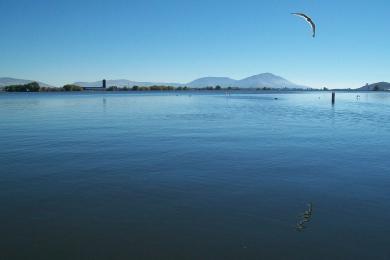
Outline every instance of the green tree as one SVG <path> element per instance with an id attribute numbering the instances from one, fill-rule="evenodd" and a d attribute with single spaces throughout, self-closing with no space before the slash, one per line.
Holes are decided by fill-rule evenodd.
<path id="1" fill-rule="evenodd" d="M 10 92 L 38 92 L 40 89 L 40 87 L 38 83 L 36 82 L 32 82 L 27 84 L 21 85 L 12 85 L 4 87 L 4 90 Z"/>
<path id="2" fill-rule="evenodd" d="M 106 91 L 114 91 L 118 90 L 117 86 L 111 86 L 107 88 Z"/>
<path id="3" fill-rule="evenodd" d="M 27 91 L 32 92 L 38 92 L 40 89 L 40 85 L 36 82 L 33 82 L 29 83 L 25 85 L 27 89 Z"/>
<path id="4" fill-rule="evenodd" d="M 82 91 L 83 89 L 83 88 L 77 85 L 68 84 L 68 85 L 63 86 L 63 89 L 66 91 Z"/>

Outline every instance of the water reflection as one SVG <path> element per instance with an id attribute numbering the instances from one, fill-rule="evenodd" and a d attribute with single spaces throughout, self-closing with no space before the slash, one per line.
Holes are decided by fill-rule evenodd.
<path id="1" fill-rule="evenodd" d="M 307 227 L 308 222 L 310 222 L 313 214 L 313 204 L 311 203 L 308 204 L 308 208 L 301 216 L 300 214 L 301 219 L 297 222 L 296 226 L 296 230 L 300 232 L 304 231 Z"/>
<path id="2" fill-rule="evenodd" d="M 103 111 L 105 112 L 106 111 L 107 103 L 106 99 L 104 96 L 102 100 L 103 102 Z"/>

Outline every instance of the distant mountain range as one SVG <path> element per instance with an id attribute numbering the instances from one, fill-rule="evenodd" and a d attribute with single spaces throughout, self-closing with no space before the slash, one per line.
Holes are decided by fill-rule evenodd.
<path id="1" fill-rule="evenodd" d="M 161 85 L 177 87 L 183 85 L 179 83 L 172 83 L 152 82 L 139 82 L 123 79 L 119 79 L 121 80 L 107 80 L 106 85 L 107 83 L 107 87 L 113 86 L 122 87 L 130 87 L 137 86 L 144 87 L 157 85 Z M 77 85 L 83 87 L 102 87 L 102 81 L 97 81 L 93 82 L 77 82 L 72 84 Z"/>
<path id="2" fill-rule="evenodd" d="M 35 81 L 33 80 L 18 79 L 6 77 L 2 77 L 1 79 L 0 77 L 0 87 L 3 87 L 13 85 L 20 85 L 27 84 Z M 40 86 L 45 87 L 54 87 L 42 82 L 36 81 L 38 82 Z"/>
<path id="3" fill-rule="evenodd" d="M 206 77 L 197 79 L 188 83 L 177 83 L 155 82 L 140 82 L 123 79 L 117 80 L 107 80 L 107 87 L 113 86 L 122 87 L 129 87 L 138 86 L 143 87 L 157 85 L 161 85 L 177 87 L 184 86 L 195 88 L 199 88 L 220 86 L 225 88 L 228 87 L 251 88 L 278 88 L 301 89 L 305 89 L 309 87 L 296 84 L 291 82 L 286 79 L 271 73 L 263 73 L 239 80 L 237 80 L 227 77 Z M 362 87 L 356 89 L 356 90 L 369 91 L 377 90 L 381 91 L 385 90 L 390 92 L 390 83 L 386 82 L 377 82 L 379 83 L 368 84 Z M 0 88 L 5 86 L 14 85 L 25 84 L 35 81 L 33 80 L 18 79 L 7 77 L 0 77 Z M 84 87 L 102 87 L 102 81 L 96 81 L 94 82 L 76 82 L 72 84 Z M 42 87 L 54 87 L 52 85 L 37 81 Z"/>
<path id="4" fill-rule="evenodd" d="M 226 77 L 208 77 L 200 78 L 188 83 L 177 83 L 155 82 L 140 82 L 123 79 L 117 80 L 107 80 L 107 86 L 127 87 L 139 86 L 143 87 L 144 86 L 163 85 L 176 87 L 183 86 L 194 88 L 215 87 L 215 86 L 228 87 L 251 88 L 285 88 L 298 89 L 307 88 L 307 87 L 293 83 L 279 76 L 269 73 L 263 73 L 240 80 L 237 80 Z M 12 85 L 26 84 L 34 81 L 32 80 L 19 79 L 4 77 L 0 79 L 0 87 Z M 102 81 L 96 81 L 94 82 L 76 82 L 72 84 L 84 87 L 102 87 Z M 39 84 L 44 87 L 53 87 L 48 84 L 38 81 Z"/>
<path id="5" fill-rule="evenodd" d="M 167 85 L 176 87 L 181 86 L 187 86 L 193 88 L 216 87 L 214 86 L 228 87 L 251 88 L 261 88 L 265 87 L 270 88 L 283 88 L 302 89 L 307 87 L 293 83 L 279 76 L 269 73 L 265 73 L 253 76 L 241 80 L 237 80 L 226 77 L 208 77 L 200 78 L 188 83 L 172 83 L 150 82 L 139 82 L 122 79 L 122 80 L 107 80 L 107 86 L 115 86 L 119 87 L 130 86 L 128 87 L 137 86 Z M 95 82 L 76 82 L 73 84 L 85 87 L 99 87 L 103 84 L 100 80 Z"/>
<path id="6" fill-rule="evenodd" d="M 359 90 L 372 91 L 376 90 L 381 91 L 387 90 L 386 91 L 390 90 L 390 83 L 386 82 L 377 82 L 379 83 L 369 84 L 368 84 L 360 88 L 357 89 Z"/>

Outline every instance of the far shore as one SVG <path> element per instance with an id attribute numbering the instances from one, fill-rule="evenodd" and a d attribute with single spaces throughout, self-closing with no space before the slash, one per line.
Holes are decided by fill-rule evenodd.
<path id="1" fill-rule="evenodd" d="M 37 94 L 35 95 L 44 94 L 130 94 L 128 95 L 135 94 L 174 94 L 178 95 L 199 94 L 219 94 L 223 95 L 236 94 L 293 94 L 316 93 L 330 93 L 334 92 L 341 93 L 390 93 L 390 91 L 379 91 L 357 90 L 336 89 L 334 90 L 314 90 L 316 89 L 308 90 L 282 90 L 278 89 L 266 90 L 244 89 L 234 90 L 228 90 L 224 89 L 220 90 L 193 89 L 192 89 L 187 90 L 147 90 L 125 91 L 115 90 L 117 91 L 97 90 L 68 91 L 35 91 L 37 92 L 21 91 L 9 92 L 0 90 L 0 94 Z"/>
<path id="2" fill-rule="evenodd" d="M 106 83 L 104 79 L 102 87 L 85 87 L 73 84 L 65 85 L 61 88 L 57 87 L 48 87 L 42 86 L 37 82 L 33 82 L 25 84 L 5 86 L 0 87 L 0 92 L 15 93 L 67 93 L 71 92 L 102 93 L 163 93 L 161 92 L 171 93 L 223 93 L 227 94 L 232 93 L 259 93 L 263 94 L 270 93 L 291 93 L 314 92 L 390 92 L 387 90 L 381 90 L 379 87 L 372 90 L 350 89 L 329 89 L 325 88 L 321 89 L 308 88 L 304 89 L 293 88 L 272 88 L 268 87 L 248 88 L 230 87 L 212 86 L 208 86 L 201 88 L 191 88 L 186 86 L 182 87 L 167 86 L 161 85 L 124 87 L 110 86 L 106 87 Z"/>

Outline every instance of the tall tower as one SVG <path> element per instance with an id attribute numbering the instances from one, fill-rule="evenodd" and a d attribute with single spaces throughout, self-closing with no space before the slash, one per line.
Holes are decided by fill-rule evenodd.
<path id="1" fill-rule="evenodd" d="M 104 78 L 102 82 L 102 86 L 105 90 L 106 86 L 106 80 Z"/>

